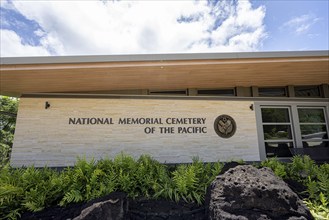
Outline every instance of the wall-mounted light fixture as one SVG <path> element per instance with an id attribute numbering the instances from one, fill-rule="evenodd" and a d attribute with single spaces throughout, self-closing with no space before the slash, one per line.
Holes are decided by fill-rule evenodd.
<path id="1" fill-rule="evenodd" d="M 45 109 L 46 109 L 50 108 L 50 104 L 47 100 L 45 103 Z"/>
<path id="2" fill-rule="evenodd" d="M 254 109 L 254 107 L 252 103 L 249 107 L 252 112 Z"/>

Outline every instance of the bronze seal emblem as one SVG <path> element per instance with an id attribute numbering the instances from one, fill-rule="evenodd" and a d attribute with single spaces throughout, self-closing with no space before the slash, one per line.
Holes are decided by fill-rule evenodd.
<path id="1" fill-rule="evenodd" d="M 227 115 L 220 115 L 215 119 L 214 126 L 215 131 L 217 134 L 219 136 L 223 138 L 229 138 L 233 136 L 235 134 L 236 130 L 236 124 L 234 120 L 231 116 Z"/>

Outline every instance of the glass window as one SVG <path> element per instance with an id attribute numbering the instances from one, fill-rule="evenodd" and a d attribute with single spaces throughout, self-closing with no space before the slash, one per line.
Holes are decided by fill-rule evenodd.
<path id="1" fill-rule="evenodd" d="M 321 95 L 319 86 L 297 86 L 294 88 L 295 92 L 295 96 L 298 97 L 320 97 Z"/>
<path id="2" fill-rule="evenodd" d="M 324 147 L 328 146 L 328 135 L 327 124 L 326 124 L 324 108 L 299 107 L 298 110 L 299 124 L 301 133 L 301 137 L 303 141 L 302 143 L 303 147 L 307 148 L 310 147 Z"/>
<path id="3" fill-rule="evenodd" d="M 263 125 L 264 135 L 264 140 L 292 140 L 291 128 L 290 125 Z"/>
<path id="4" fill-rule="evenodd" d="M 303 148 L 314 148 L 325 147 L 329 147 L 329 141 L 325 141 L 326 140 L 322 141 L 303 141 Z"/>
<path id="5" fill-rule="evenodd" d="M 302 137 L 302 139 L 326 139 L 326 126 L 324 125 L 319 124 L 315 125 L 307 125 L 301 124 L 300 126 Z"/>
<path id="6" fill-rule="evenodd" d="M 329 148 L 328 128 L 329 126 L 326 111 L 326 107 L 318 106 L 303 106 L 295 104 L 291 104 L 287 106 L 260 106 L 262 123 L 261 126 L 263 133 L 263 141 L 264 141 L 266 157 L 291 157 L 292 154 L 306 154 L 317 160 L 329 160 L 329 155 L 324 152 L 329 152 L 327 148 Z"/>
<path id="7" fill-rule="evenodd" d="M 294 147 L 292 142 L 266 142 L 265 144 L 266 156 L 269 157 L 292 157 L 292 155 L 289 149 Z"/>
<path id="8" fill-rule="evenodd" d="M 302 123 L 319 123 L 317 122 L 324 123 L 325 121 L 324 113 L 323 109 L 319 108 L 320 109 L 308 108 L 299 108 L 298 111 L 299 121 Z"/>
<path id="9" fill-rule="evenodd" d="M 286 97 L 287 95 L 287 91 L 285 87 L 277 87 L 275 88 L 259 88 L 258 90 L 259 96 L 270 97 Z"/>
<path id="10" fill-rule="evenodd" d="M 152 95 L 185 95 L 187 94 L 186 90 L 165 90 L 163 91 L 149 91 L 149 94 Z"/>
<path id="11" fill-rule="evenodd" d="M 198 90 L 197 93 L 198 95 L 211 96 L 235 96 L 235 89 L 231 88 L 233 89 L 206 89 Z"/>
<path id="12" fill-rule="evenodd" d="M 292 126 L 290 118 L 290 109 L 287 107 L 261 107 L 262 120 L 262 124 L 264 137 L 266 156 L 269 157 L 291 157 L 290 148 L 294 147 L 294 140 L 292 130 Z"/>
<path id="13" fill-rule="evenodd" d="M 282 123 L 286 122 L 290 122 L 289 117 L 289 109 L 287 108 L 263 108 L 261 109 L 262 117 L 262 121 L 265 122 L 273 122 L 278 123 L 282 122 Z"/>

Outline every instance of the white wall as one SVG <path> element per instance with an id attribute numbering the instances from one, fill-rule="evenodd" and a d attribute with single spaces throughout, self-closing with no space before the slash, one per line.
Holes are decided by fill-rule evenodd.
<path id="1" fill-rule="evenodd" d="M 137 157 L 142 154 L 149 154 L 159 161 L 169 163 L 190 162 L 193 156 L 197 156 L 204 161 L 225 161 L 233 159 L 242 159 L 248 161 L 260 160 L 257 135 L 255 112 L 248 107 L 254 102 L 250 101 L 191 100 L 187 99 L 152 99 L 78 98 L 21 98 L 20 101 L 14 143 L 11 159 L 11 165 L 17 167 L 25 165 L 46 166 L 69 166 L 75 163 L 77 156 L 99 159 L 107 156 L 111 158 L 122 151 Z M 219 137 L 214 130 L 214 122 L 217 117 L 223 114 L 230 115 L 236 121 L 237 129 L 233 137 L 226 139 Z M 163 125 L 152 124 L 146 125 L 118 124 L 119 118 L 161 118 Z M 79 124 L 69 124 L 69 118 L 112 118 L 114 124 L 83 125 Z M 182 125 L 169 125 L 165 123 L 166 118 L 205 118 L 205 124 L 197 125 L 188 124 Z M 191 127 L 189 126 L 206 127 L 207 133 L 189 134 L 177 134 L 178 127 Z M 160 127 L 174 127 L 174 134 L 160 134 Z M 154 134 L 145 134 L 145 127 L 154 127 Z M 51 104 L 50 108 L 45 109 L 46 100 Z"/>

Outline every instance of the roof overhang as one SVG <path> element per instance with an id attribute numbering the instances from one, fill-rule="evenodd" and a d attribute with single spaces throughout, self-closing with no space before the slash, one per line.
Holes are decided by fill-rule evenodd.
<path id="1" fill-rule="evenodd" d="M 117 90 L 130 90 L 143 89 L 166 90 L 192 88 L 218 88 L 242 86 L 269 86 L 329 84 L 329 51 L 306 51 L 302 52 L 258 52 L 246 53 L 180 54 L 132 55 L 96 56 L 29 57 L 1 58 L 0 74 L 0 95 L 18 96 L 28 93 L 87 93 Z"/>

